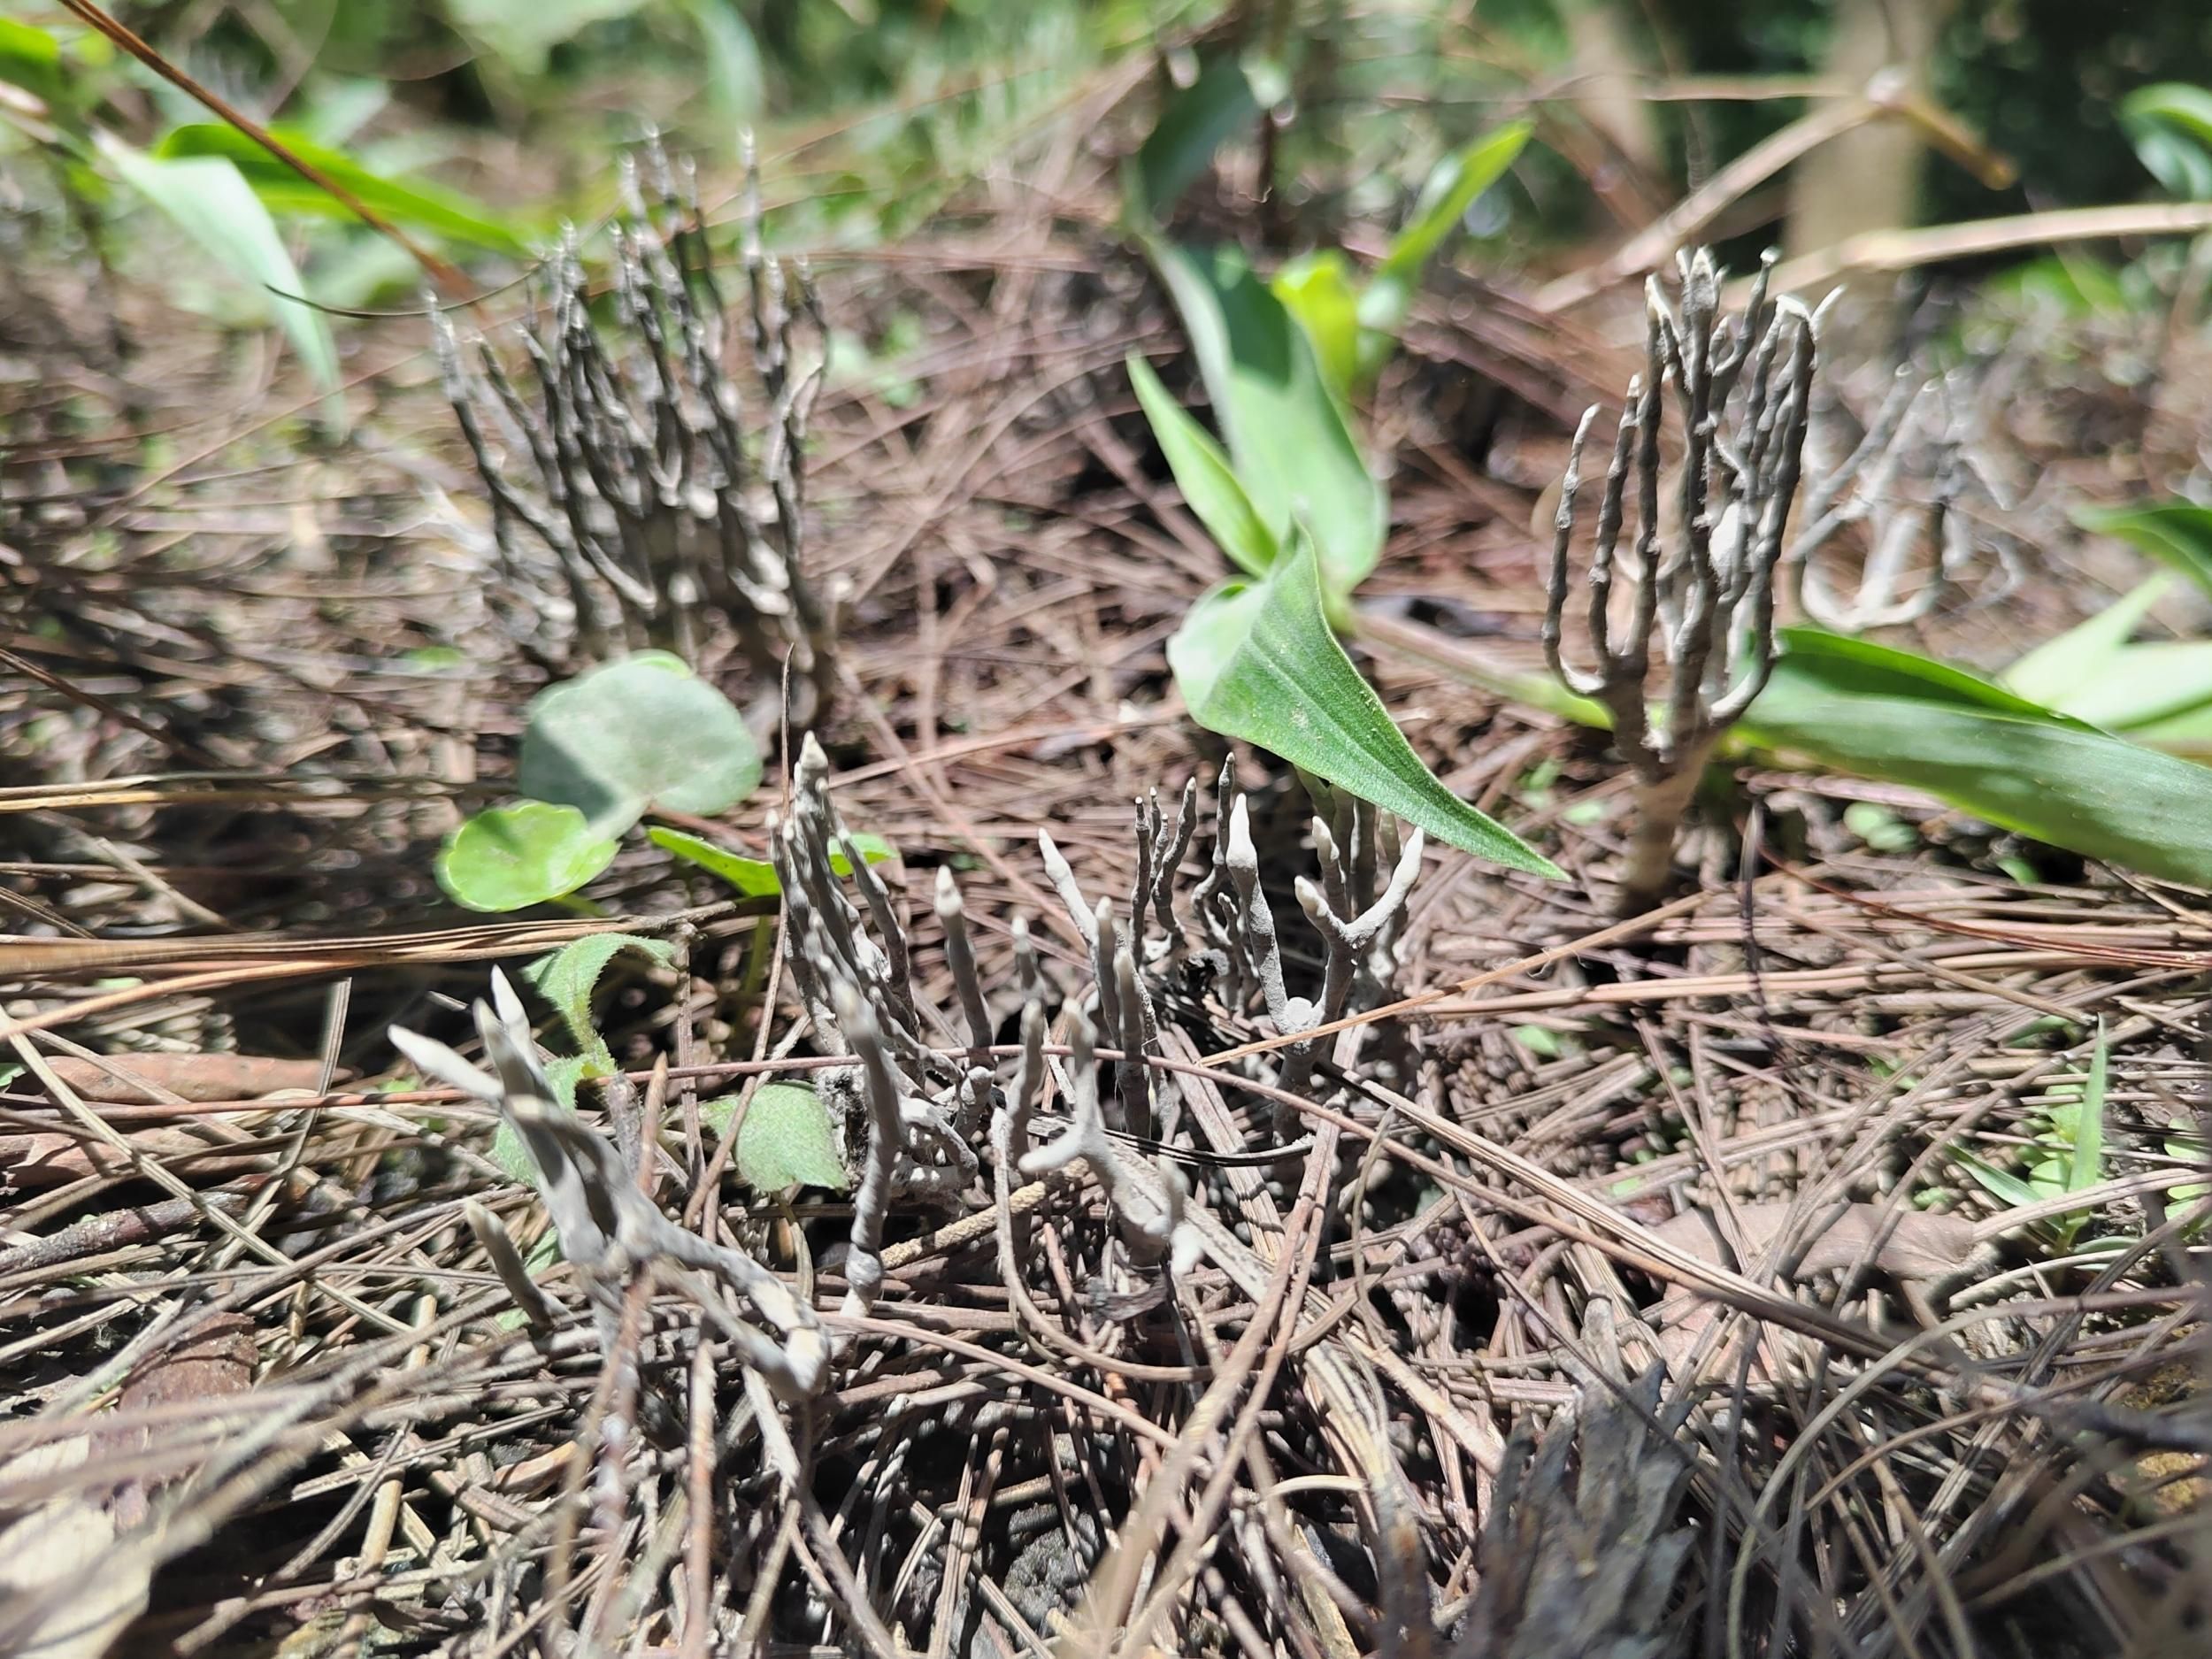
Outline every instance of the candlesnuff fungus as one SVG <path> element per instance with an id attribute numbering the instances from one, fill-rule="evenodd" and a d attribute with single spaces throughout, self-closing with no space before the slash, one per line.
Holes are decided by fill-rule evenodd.
<path id="1" fill-rule="evenodd" d="M 1654 280 L 1647 285 L 1647 371 L 1631 382 L 1605 479 L 1588 576 L 1588 633 L 1597 667 L 1587 671 L 1567 663 L 1562 644 L 1583 452 L 1598 411 L 1586 412 L 1574 437 L 1561 488 L 1543 636 L 1549 665 L 1569 690 L 1600 702 L 1609 714 L 1617 744 L 1637 778 L 1637 815 L 1617 905 L 1624 915 L 1649 908 L 1666 890 L 1678 827 L 1717 741 L 1763 689 L 1774 659 L 1775 578 L 1799 481 L 1816 356 L 1818 316 L 1788 296 L 1768 300 L 1769 257 L 1754 285 L 1748 307 L 1732 325 L 1721 313 L 1721 273 L 1708 250 L 1679 255 L 1679 311 Z M 1662 501 L 1661 429 L 1668 386 L 1680 409 L 1686 449 L 1669 500 Z M 1625 569 L 1634 587 L 1625 626 L 1612 613 L 1617 569 Z M 1663 687 L 1652 682 L 1654 632 L 1665 671 Z M 1633 529 L 1633 565 L 1618 557 L 1624 529 Z"/>
<path id="2" fill-rule="evenodd" d="M 751 313 L 751 357 L 768 404 L 749 434 L 738 385 L 726 367 L 724 308 L 689 165 L 672 162 L 656 142 L 643 151 L 649 199 L 635 157 L 625 157 L 613 228 L 611 322 L 594 319 L 591 283 L 572 230 L 547 263 L 546 311 L 533 310 L 522 330 L 531 372 L 519 384 L 484 340 L 464 341 L 443 310 L 430 308 L 445 389 L 489 497 L 506 602 L 519 605 L 508 625 L 540 653 L 559 657 L 564 618 L 587 658 L 642 644 L 671 649 L 695 664 L 712 623 L 726 620 L 745 657 L 773 684 L 789 659 L 799 723 L 813 718 L 831 683 L 835 607 L 806 580 L 803 526 L 806 435 L 826 352 L 803 365 L 796 346 L 800 324 L 823 342 L 828 331 L 802 269 L 795 296 L 781 265 L 761 250 L 757 179 L 749 162 L 743 260 Z"/>

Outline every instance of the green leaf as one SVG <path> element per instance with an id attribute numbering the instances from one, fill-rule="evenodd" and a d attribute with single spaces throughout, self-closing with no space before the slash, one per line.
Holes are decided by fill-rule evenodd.
<path id="1" fill-rule="evenodd" d="M 334 149 L 294 128 L 279 127 L 270 129 L 287 147 L 388 221 L 517 257 L 528 257 L 529 247 L 509 230 L 486 217 L 486 209 L 459 195 L 422 182 L 400 182 L 372 173 Z M 229 160 L 270 210 L 352 219 L 352 210 L 329 193 L 307 180 L 247 135 L 224 124 L 191 124 L 174 128 L 157 144 L 152 154 L 161 159 L 219 158 Z"/>
<path id="2" fill-rule="evenodd" d="M 1244 59 L 1225 53 L 1209 61 L 1191 85 L 1171 95 L 1154 127 L 1123 171 L 1125 208 L 1133 227 L 1148 227 L 1165 218 L 1207 166 L 1222 142 L 1287 94 L 1288 80 L 1279 67 L 1256 57 Z"/>
<path id="3" fill-rule="evenodd" d="M 2085 530 L 2122 539 L 2171 566 L 2208 595 L 2212 595 L 2212 508 L 2175 499 L 2137 506 L 2116 508 L 2077 507 L 2071 514 L 2076 524 Z"/>
<path id="4" fill-rule="evenodd" d="M 769 1082 L 756 1091 L 739 1125 L 732 1158 L 741 1179 L 757 1191 L 775 1194 L 803 1185 L 845 1192 L 852 1184 L 838 1152 L 837 1136 L 828 1111 L 810 1088 L 794 1083 Z"/>
<path id="5" fill-rule="evenodd" d="M 2095 615 L 2019 658 L 2001 676 L 2003 684 L 2024 697 L 2055 707 L 2068 707 L 2067 699 L 2107 673 L 2150 608 L 2170 587 L 2170 577 L 2161 575 L 2145 582 Z M 2068 710 L 2093 723 L 2112 725 L 2078 709 Z"/>
<path id="6" fill-rule="evenodd" d="M 2212 641 L 2162 641 L 2123 646 L 2093 674 L 2085 676 L 2069 695 L 2055 700 L 2063 711 L 2095 725 L 2162 747 L 2150 735 L 2164 725 L 2212 703 Z"/>
<path id="7" fill-rule="evenodd" d="M 1763 749 L 1797 753 L 1858 775 L 1917 787 L 1994 824 L 2062 848 L 2191 886 L 2212 886 L 2212 770 L 2142 748 L 1930 659 L 1810 629 L 1788 629 L 1770 685 L 1738 727 L 1739 739 Z"/>
<path id="8" fill-rule="evenodd" d="M 591 25 L 627 17 L 644 9 L 645 0 L 446 0 L 445 12 L 456 28 L 488 50 L 512 71 L 528 75 L 544 73 L 550 49 L 574 37 Z"/>
<path id="9" fill-rule="evenodd" d="M 1378 275 L 1400 279 L 1410 287 L 1479 197 L 1502 176 L 1522 150 L 1532 131 L 1532 122 L 1512 121 L 1472 142 L 1440 163 L 1425 182 L 1409 225 L 1395 238 Z"/>
<path id="10" fill-rule="evenodd" d="M 1370 472 L 1302 328 L 1234 249 L 1201 257 L 1153 237 L 1146 243 L 1185 325 L 1237 477 L 1279 547 L 1288 541 L 1293 522 L 1302 522 L 1313 537 L 1333 608 L 1372 570 L 1382 549 L 1387 512 L 1383 491 Z"/>
<path id="11" fill-rule="evenodd" d="M 124 180 L 177 224 L 204 250 L 264 293 L 276 321 L 285 329 L 318 385 L 334 392 L 339 378 L 336 349 L 324 317 L 297 298 L 304 292 L 301 278 L 265 208 L 234 164 L 218 157 L 160 159 L 104 136 L 101 149 Z"/>
<path id="12" fill-rule="evenodd" d="M 1350 265 L 1338 250 L 1321 250 L 1292 260 L 1279 270 L 1269 287 L 1306 334 L 1326 383 L 1340 399 L 1348 398 L 1360 373 L 1361 348 L 1360 296 L 1355 288 Z"/>
<path id="13" fill-rule="evenodd" d="M 587 1075 L 604 1075 L 614 1071 L 614 1061 L 592 1018 L 592 1000 L 598 982 L 615 956 L 625 949 L 634 951 L 664 966 L 673 961 L 674 947 L 664 941 L 632 933 L 612 932 L 585 935 L 524 966 L 521 975 L 557 1010 L 586 1064 Z"/>
<path id="14" fill-rule="evenodd" d="M 38 98 L 51 111 L 58 111 L 68 102 L 58 41 L 44 30 L 11 18 L 0 17 L 0 81 L 17 86 Z"/>
<path id="15" fill-rule="evenodd" d="M 1167 646 L 1168 658 L 1194 720 L 1209 730 L 1252 742 L 1461 849 L 1509 867 L 1558 879 L 1563 872 L 1507 830 L 1451 794 L 1423 764 L 1340 646 L 1325 618 L 1317 565 L 1311 547 L 1302 538 L 1281 557 L 1265 582 L 1229 582 L 1199 600 Z"/>
<path id="16" fill-rule="evenodd" d="M 758 121 L 765 106 L 764 73 L 758 39 L 733 0 L 678 0 L 681 10 L 688 14 L 701 38 L 708 96 L 718 119 L 730 127 Z"/>
<path id="17" fill-rule="evenodd" d="M 1975 1180 L 2008 1208 L 2023 1208 L 2040 1202 L 2042 1196 L 2028 1183 L 1970 1153 L 1957 1149 L 1954 1155 Z"/>
<path id="18" fill-rule="evenodd" d="M 2188 84 L 2169 82 L 2142 87 L 2120 102 L 2120 119 L 2144 165 L 2170 193 L 2185 199 L 2212 198 L 2212 90 Z"/>
<path id="19" fill-rule="evenodd" d="M 572 807 L 532 801 L 487 810 L 466 819 L 447 840 L 436 858 L 435 873 L 442 888 L 460 905 L 480 911 L 503 913 L 572 894 L 605 869 L 617 853 L 616 841 L 597 834 L 581 812 Z"/>
<path id="20" fill-rule="evenodd" d="M 776 896 L 782 891 L 773 864 L 732 852 L 700 837 L 664 826 L 652 826 L 647 833 L 653 843 L 719 878 L 747 896 Z M 883 837 L 856 832 L 851 838 L 870 865 L 896 857 L 896 849 Z M 833 872 L 842 878 L 851 874 L 849 864 L 841 848 L 833 847 L 830 856 Z"/>
<path id="21" fill-rule="evenodd" d="M 1187 504 L 1225 554 L 1240 567 L 1256 576 L 1263 576 L 1275 559 L 1279 546 L 1233 472 L 1226 454 L 1198 422 L 1173 400 L 1146 360 L 1133 352 L 1125 363 L 1139 401 Z"/>
<path id="22" fill-rule="evenodd" d="M 2063 1177 L 2063 1191 L 2078 1194 L 2104 1180 L 2102 1147 L 2108 1078 L 2108 1046 L 2103 1024 L 2101 1018 L 2081 1101 L 2072 1109 Z"/>
<path id="23" fill-rule="evenodd" d="M 586 813 L 598 834 L 619 834 L 652 806 L 703 817 L 720 812 L 749 796 L 760 782 L 762 757 L 736 708 L 718 690 L 697 678 L 680 658 L 667 653 L 642 651 L 541 691 L 528 706 L 518 764 L 518 787 L 532 798 L 571 805 Z"/>

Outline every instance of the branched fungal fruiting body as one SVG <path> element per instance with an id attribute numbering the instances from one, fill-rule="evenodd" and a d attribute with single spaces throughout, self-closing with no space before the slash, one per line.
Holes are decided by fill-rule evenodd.
<path id="1" fill-rule="evenodd" d="M 804 576 L 804 440 L 825 364 L 802 366 L 794 346 L 800 322 L 827 340 L 819 308 L 802 273 L 795 304 L 781 267 L 760 251 L 757 179 L 749 188 L 745 260 L 752 315 L 752 357 L 768 406 L 756 433 L 747 434 L 740 393 L 726 362 L 724 309 L 689 166 L 672 164 L 656 142 L 644 151 L 652 200 L 641 185 L 636 157 L 626 158 L 612 240 L 612 327 L 594 320 L 588 280 L 572 230 L 546 265 L 546 304 L 524 326 L 531 380 L 519 386 L 486 341 L 463 342 L 442 310 L 430 311 L 447 394 L 488 492 L 506 592 L 524 601 L 511 625 L 543 655 L 554 612 L 569 611 L 581 656 L 650 643 L 700 662 L 712 621 L 726 618 L 742 652 L 764 675 L 779 675 L 788 658 L 808 719 L 831 683 L 835 615 Z M 520 532 L 551 557 L 549 572 Z"/>
<path id="2" fill-rule="evenodd" d="M 1678 826 L 1717 740 L 1763 691 L 1774 660 L 1775 574 L 1799 483 L 1816 357 L 1817 318 L 1792 298 L 1768 301 L 1768 259 L 1755 284 L 1749 306 L 1732 326 L 1720 311 L 1721 273 L 1706 250 L 1681 255 L 1678 312 L 1653 280 L 1647 289 L 1647 369 L 1631 386 L 1607 470 L 1588 577 L 1588 633 L 1597 667 L 1585 671 L 1566 661 L 1562 639 L 1583 452 L 1597 411 L 1587 412 L 1576 433 L 1562 486 L 1543 636 L 1549 665 L 1569 689 L 1602 703 L 1611 717 L 1616 742 L 1639 780 L 1638 815 L 1619 901 L 1624 913 L 1648 908 L 1665 891 Z M 1681 412 L 1686 448 L 1671 501 L 1662 502 L 1660 436 L 1668 386 Z M 1633 590 L 1625 629 L 1612 614 L 1622 534 L 1633 523 Z M 1655 631 L 1666 673 L 1663 691 L 1651 684 Z"/>

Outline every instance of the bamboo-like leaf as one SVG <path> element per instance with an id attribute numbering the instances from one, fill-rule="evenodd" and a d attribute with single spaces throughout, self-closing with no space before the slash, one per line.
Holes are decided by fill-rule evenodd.
<path id="1" fill-rule="evenodd" d="M 2078 507 L 2071 516 L 2084 529 L 2124 540 L 2180 572 L 2206 593 L 2212 595 L 2212 508 L 2178 499 L 2118 508 Z"/>
<path id="2" fill-rule="evenodd" d="M 339 379 L 336 349 L 324 317 L 296 297 L 303 293 L 303 281 L 265 207 L 234 164 L 226 157 L 210 156 L 166 159 L 150 156 L 104 134 L 100 148 L 123 180 L 174 221 L 193 241 L 261 292 L 319 385 L 334 392 Z"/>
<path id="3" fill-rule="evenodd" d="M 1515 120 L 1476 140 L 1441 162 L 1425 184 L 1410 221 L 1397 237 L 1361 299 L 1358 319 L 1363 329 L 1362 373 L 1370 376 L 1382 365 L 1407 315 L 1425 267 L 1457 227 L 1477 199 L 1502 177 L 1524 148 L 1533 128 L 1529 122 Z"/>
<path id="4" fill-rule="evenodd" d="M 2147 581 L 2082 623 L 2023 656 L 2001 675 L 2001 683 L 2024 697 L 2063 708 L 2067 698 L 2105 673 L 2147 612 L 2170 586 L 2170 578 L 2162 575 Z"/>
<path id="5" fill-rule="evenodd" d="M 773 863 L 734 853 L 701 837 L 658 825 L 648 830 L 649 840 L 684 861 L 712 873 L 748 897 L 775 896 L 782 891 Z M 863 858 L 871 865 L 897 856 L 896 849 L 882 837 L 856 832 L 851 836 Z M 841 877 L 850 875 L 850 866 L 841 848 L 833 847 L 829 856 L 833 872 Z"/>
<path id="6" fill-rule="evenodd" d="M 1196 419 L 1174 401 L 1146 360 L 1132 353 L 1126 365 L 1137 397 L 1187 504 L 1223 550 L 1239 566 L 1254 576 L 1263 576 L 1276 558 L 1278 544 L 1235 476 L 1226 454 Z"/>
<path id="7" fill-rule="evenodd" d="M 531 251 L 522 239 L 487 217 L 485 208 L 456 193 L 418 181 L 402 182 L 372 173 L 341 152 L 295 129 L 279 126 L 270 129 L 289 150 L 388 220 L 521 258 Z M 151 152 L 160 160 L 219 157 L 231 162 L 270 211 L 353 219 L 354 210 L 282 163 L 250 136 L 227 125 L 209 123 L 180 126 L 165 135 Z"/>
<path id="8" fill-rule="evenodd" d="M 1761 748 L 1802 755 L 1847 772 L 1920 788 L 1986 820 L 2047 843 L 2191 886 L 2212 886 L 2212 770 L 2133 744 L 1958 670 L 1907 653 L 1810 629 L 1783 630 L 1782 650 L 1768 687 L 1736 730 L 1739 738 Z"/>
<path id="9" fill-rule="evenodd" d="M 1286 550 L 1265 581 L 1226 583 L 1199 600 L 1167 647 L 1169 660 L 1194 719 L 1210 730 L 1254 743 L 1470 853 L 1512 868 L 1557 878 L 1564 872 L 1505 828 L 1451 794 L 1416 755 L 1337 641 L 1325 618 L 1317 559 L 1302 536 Z"/>
<path id="10" fill-rule="evenodd" d="M 1361 296 L 1355 285 L 1349 263 L 1339 250 L 1326 248 L 1295 258 L 1279 270 L 1269 287 L 1293 315 L 1310 342 L 1325 380 L 1339 398 L 1348 398 L 1359 377 L 1362 355 Z"/>
<path id="11" fill-rule="evenodd" d="M 1288 541 L 1293 523 L 1302 524 L 1312 536 L 1333 610 L 1372 569 L 1383 546 L 1386 513 L 1384 494 L 1369 470 L 1302 328 L 1235 249 L 1199 255 L 1154 238 L 1146 243 L 1185 324 L 1236 475 L 1278 546 Z"/>

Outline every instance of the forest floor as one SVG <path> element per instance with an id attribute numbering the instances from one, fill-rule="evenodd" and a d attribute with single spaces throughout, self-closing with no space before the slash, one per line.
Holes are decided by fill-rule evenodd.
<path id="1" fill-rule="evenodd" d="M 1411 894 L 1386 1010 L 1361 1014 L 1293 1095 L 1260 1004 L 1194 979 L 1162 1000 L 1149 1080 L 1154 1133 L 1214 1230 L 1185 1272 L 1137 1259 L 1081 1164 L 1009 1209 L 982 1172 L 944 1203 L 897 1205 L 873 1309 L 838 1315 L 849 1199 L 757 1195 L 730 1179 L 714 1103 L 820 1059 L 774 947 L 779 915 L 634 839 L 578 914 L 468 918 L 438 891 L 433 856 L 463 813 L 505 794 L 524 704 L 545 676 L 503 626 L 485 503 L 418 320 L 349 324 L 350 433 L 327 439 L 273 339 L 229 338 L 141 288 L 22 263 L 0 278 L 8 528 L 0 585 L 1 846 L 0 1317 L 0 1652 L 167 1654 L 892 1652 L 1354 1654 L 2185 1654 L 2212 1620 L 2212 1513 L 2203 1496 L 2201 1145 L 2212 920 L 2202 898 L 2023 841 L 1908 790 L 1760 762 L 1725 768 L 1703 795 L 1672 901 L 1626 924 L 1611 909 L 1630 794 L 1602 737 L 1470 687 L 1455 659 L 1535 667 L 1548 546 L 1530 520 L 1584 407 L 1615 403 L 1641 351 L 1632 293 L 1561 316 L 1454 277 L 1423 298 L 1373 409 L 1393 518 L 1354 654 L 1437 775 L 1569 872 L 1551 883 L 1431 846 Z M 1134 806 L 1199 788 L 1183 901 L 1208 871 L 1223 744 L 1185 717 L 1163 645 L 1221 563 L 1169 481 L 1121 368 L 1134 349 L 1187 388 L 1173 316 L 1112 227 L 1114 87 L 1037 142 L 1021 191 L 973 188 L 897 248 L 816 265 L 835 327 L 919 330 L 895 372 L 832 381 L 813 418 L 810 572 L 846 605 L 823 743 L 843 822 L 888 840 L 921 1002 L 958 1015 L 931 884 L 955 872 L 1007 1083 L 1021 1045 L 1015 919 L 1025 920 L 1054 1010 L 1091 984 L 1088 942 L 1037 856 L 1047 829 L 1091 902 L 1138 882 Z M 526 1254 L 550 1225 L 539 1194 L 488 1158 L 494 1114 L 401 1059 L 394 1024 L 463 1045 L 489 972 L 614 926 L 674 942 L 674 964 L 618 962 L 598 1020 L 635 1092 L 585 1118 L 655 1150 L 638 1179 L 661 1212 L 764 1260 L 851 1342 L 810 1397 L 773 1400 L 730 1354 L 726 1295 L 648 1262 L 618 1286 L 611 1343 L 580 1271 L 538 1258 L 544 1320 L 526 1323 L 467 1210 L 488 1210 Z M 2131 581 L 2132 557 L 2072 529 L 2069 502 L 2124 499 L 2202 453 L 2203 348 L 2176 342 L 2147 382 L 2109 385 L 2085 350 L 2030 338 L 1965 384 L 1987 541 L 2013 550 L 1911 633 L 1923 649 L 1992 667 L 2095 611 Z M 1244 750 L 1235 766 L 1294 985 L 1318 972 L 1291 886 L 1319 872 L 1305 796 L 1286 767 Z M 2101 1055 L 2102 1140 L 2092 1187 L 2023 1210 L 1974 1179 L 1962 1154 L 2017 1171 L 2089 1090 Z M 758 857 L 793 756 L 776 749 L 758 801 L 693 830 Z"/>

